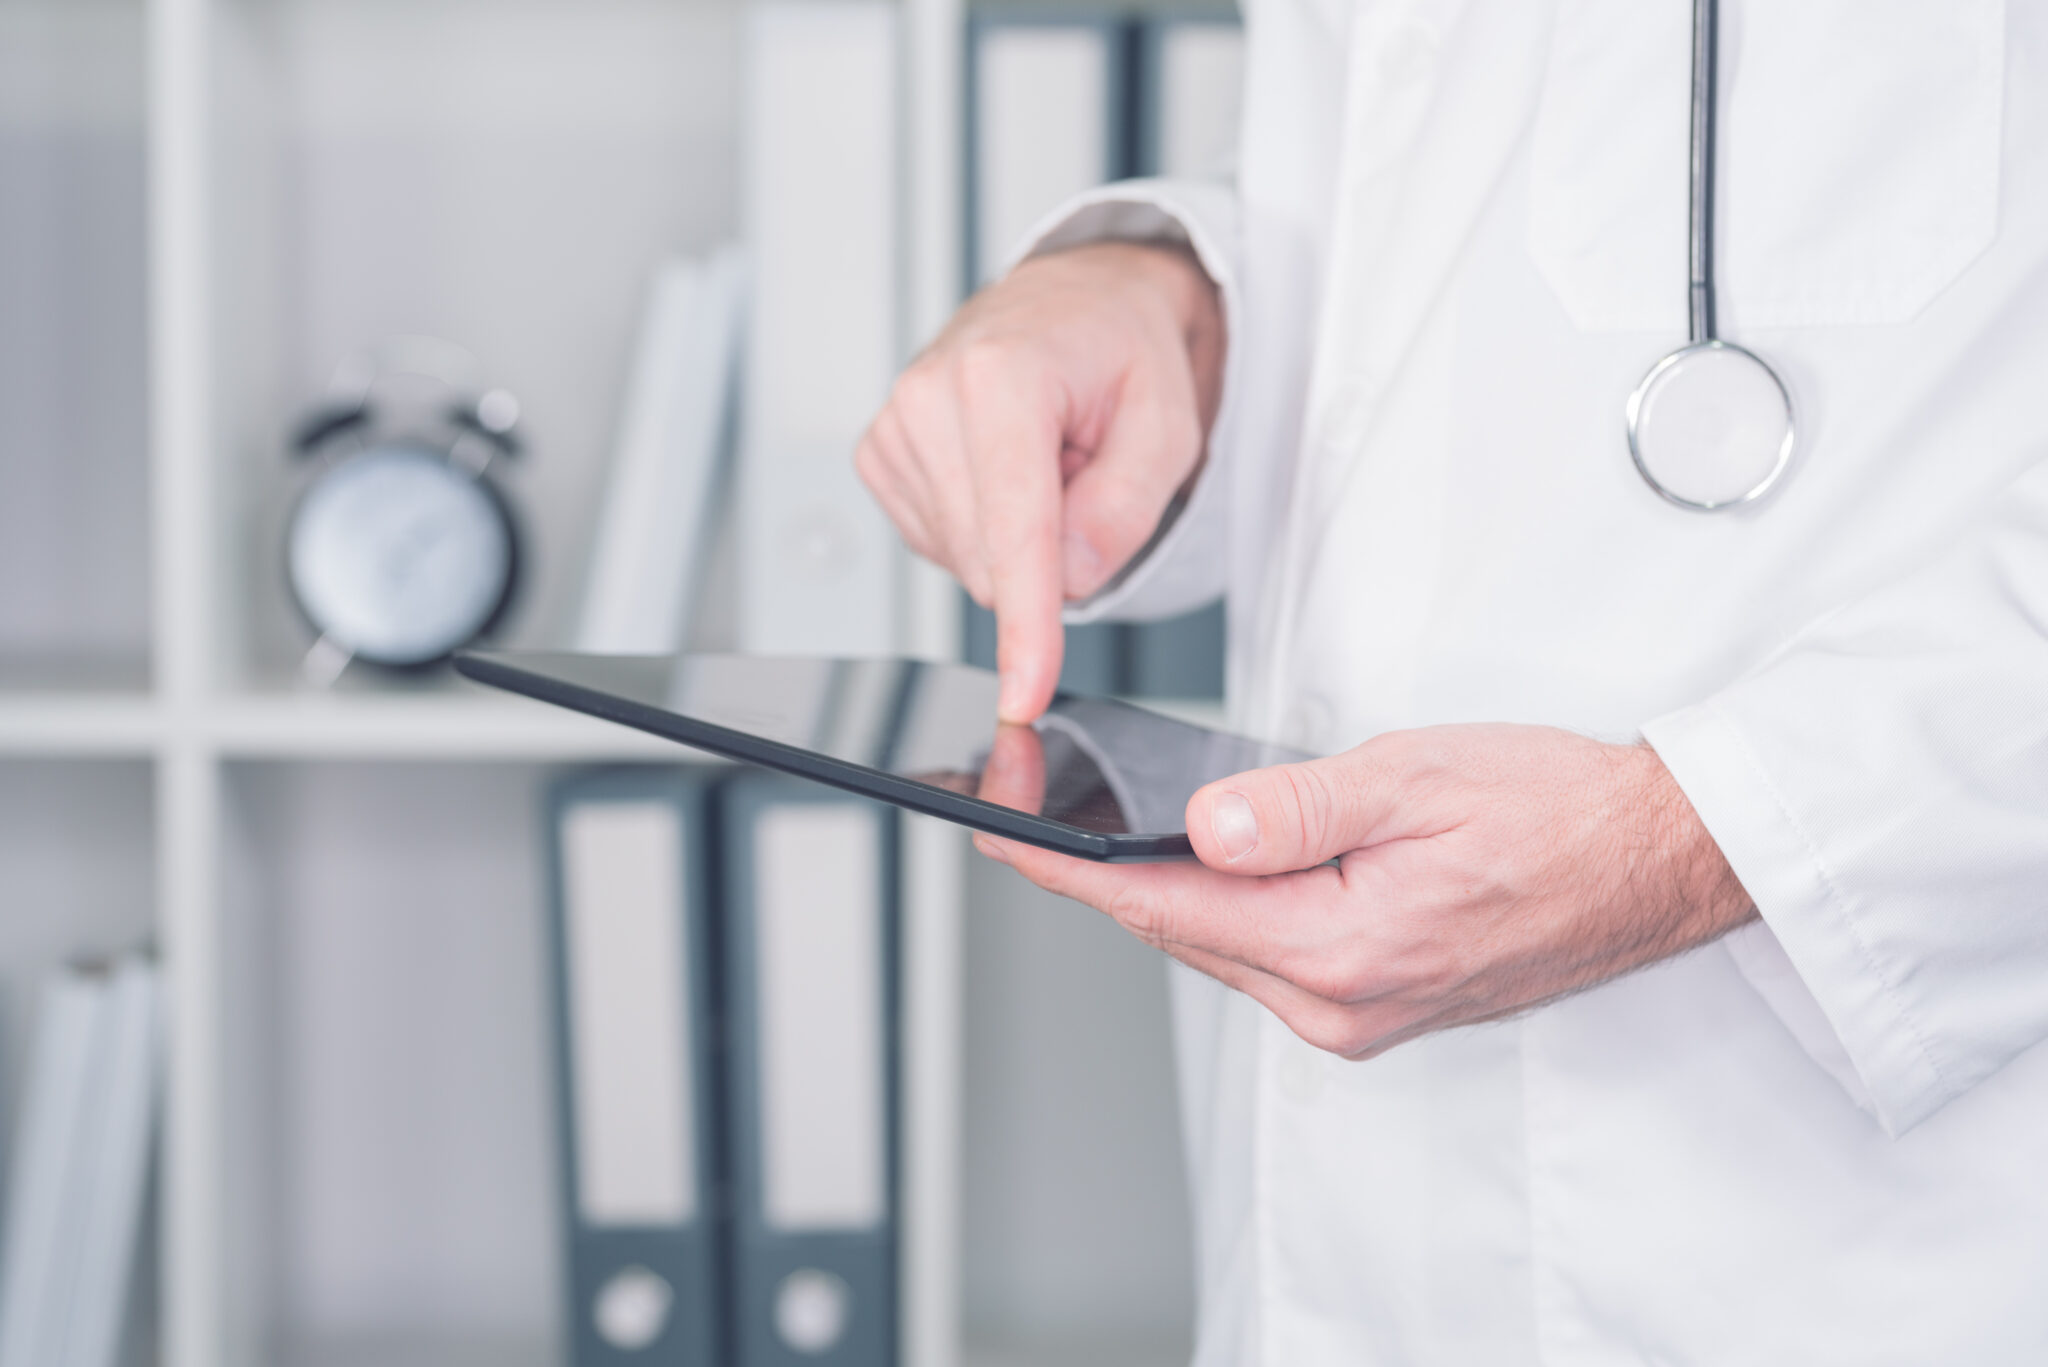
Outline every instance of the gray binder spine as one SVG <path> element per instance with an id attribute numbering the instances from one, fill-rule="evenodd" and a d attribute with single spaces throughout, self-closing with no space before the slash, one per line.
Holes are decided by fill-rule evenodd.
<path id="1" fill-rule="evenodd" d="M 646 768 L 599 770 L 555 783 L 547 803 L 554 1052 L 563 1222 L 567 1237 L 567 1341 L 574 1367 L 610 1367 L 657 1362 L 673 1367 L 722 1367 L 729 1362 L 728 1205 L 721 1104 L 723 1085 L 717 991 L 716 849 L 709 792 L 716 769 Z M 603 929 L 605 907 L 577 903 L 595 901 L 627 904 L 624 928 Z M 621 1044 L 620 1031 L 651 1019 L 668 1025 Z M 621 983 L 591 977 L 608 966 Z M 649 1112 L 649 1095 L 673 1103 Z M 579 1051 L 578 1028 L 592 1032 Z"/>
<path id="2" fill-rule="evenodd" d="M 1125 628 L 1118 679 L 1120 691 L 1140 696 L 1177 699 L 1221 699 L 1224 694 L 1225 613 L 1220 601 L 1171 619 L 1135 624 Z M 1193 24 L 1217 33 L 1235 33 L 1239 27 L 1232 7 L 1192 3 L 1149 11 L 1134 39 L 1131 159 L 1127 174 L 1142 176 L 1186 174 L 1211 168 L 1168 165 L 1166 124 L 1187 92 L 1171 90 L 1165 47 L 1173 31 Z M 1237 99 L 1222 92 L 1202 92 L 1210 99 L 1224 99 L 1234 109 Z"/>
<path id="3" fill-rule="evenodd" d="M 894 810 L 775 774 L 741 773 L 720 789 L 729 1047 L 728 1109 L 734 1202 L 734 1363 L 739 1367 L 893 1367 L 898 1345 L 899 1068 L 897 823 Z M 806 823 L 779 847 L 801 859 L 777 857 L 772 829 L 790 821 Z M 793 1049 L 810 1077 L 776 1079 L 775 1069 L 790 1069 Z M 776 1164 L 811 1167 L 811 1173 L 777 1177 Z M 853 1050 L 863 1061 L 847 1066 L 849 1035 L 866 1042 Z M 788 916 L 792 896 L 801 899 L 796 920 Z M 772 1115 L 779 1094 L 785 1114 Z"/>
<path id="4" fill-rule="evenodd" d="M 1235 4 L 1212 4 L 1191 0 L 1187 3 L 1150 6 L 1136 26 L 1130 67 L 1136 85 L 1130 103 L 1133 122 L 1130 137 L 1131 159 L 1126 174 L 1140 177 L 1217 174 L 1223 167 L 1174 165 L 1169 154 L 1167 124 L 1174 106 L 1188 92 L 1169 89 L 1173 77 L 1165 48 L 1174 31 L 1192 25 L 1220 34 L 1241 35 L 1242 27 Z M 1204 98 L 1223 101 L 1234 111 L 1240 102 L 1233 91 L 1203 91 Z"/>

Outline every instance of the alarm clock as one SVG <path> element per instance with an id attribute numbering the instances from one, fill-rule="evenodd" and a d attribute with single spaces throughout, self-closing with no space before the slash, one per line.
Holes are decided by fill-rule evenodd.
<path id="1" fill-rule="evenodd" d="M 286 576 L 292 603 L 319 639 L 305 661 L 308 678 L 330 683 L 352 659 L 393 670 L 421 670 L 497 628 L 516 598 L 522 541 L 510 505 L 491 475 L 494 464 L 518 453 L 518 403 L 508 392 L 473 385 L 474 365 L 458 347 L 425 339 L 404 339 L 343 365 L 329 397 L 300 423 L 290 439 L 295 457 L 315 467 L 292 506 L 286 529 Z"/>

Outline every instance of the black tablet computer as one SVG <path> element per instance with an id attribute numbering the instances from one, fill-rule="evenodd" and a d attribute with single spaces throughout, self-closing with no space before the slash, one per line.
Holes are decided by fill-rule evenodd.
<path id="1" fill-rule="evenodd" d="M 456 670 L 472 680 L 653 733 L 722 756 L 783 771 L 1000 836 L 1099 861 L 1142 861 L 1192 857 L 1184 826 L 1184 806 L 1197 788 L 1229 774 L 1306 757 L 1297 752 L 1186 723 L 1120 701 L 1061 694 L 1032 727 L 997 725 L 997 676 L 980 668 L 899 658 L 810 658 L 736 655 L 610 656 L 569 653 L 467 652 L 456 656 Z"/>

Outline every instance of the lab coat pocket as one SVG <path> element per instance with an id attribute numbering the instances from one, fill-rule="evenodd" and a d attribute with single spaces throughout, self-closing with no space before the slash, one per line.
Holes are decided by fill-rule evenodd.
<path id="1" fill-rule="evenodd" d="M 1796 4 L 1752 0 L 1721 5 L 1717 270 L 1722 330 L 1901 323 L 1917 315 L 1989 246 L 1997 227 L 2005 36 L 2004 0 L 1806 0 Z M 1677 0 L 1561 0 L 1532 145 L 1528 240 L 1534 260 L 1575 324 L 1587 330 L 1685 330 L 1691 8 Z"/>

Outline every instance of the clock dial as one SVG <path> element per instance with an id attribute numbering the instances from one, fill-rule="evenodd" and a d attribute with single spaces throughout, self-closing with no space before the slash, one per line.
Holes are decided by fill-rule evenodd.
<path id="1" fill-rule="evenodd" d="M 373 448 L 332 468 L 307 490 L 294 515 L 289 546 L 289 575 L 301 606 L 318 630 L 364 659 L 391 665 L 421 664 L 441 658 L 482 631 L 504 600 L 512 570 L 513 548 L 504 512 L 482 483 L 435 453 L 401 445 Z"/>

